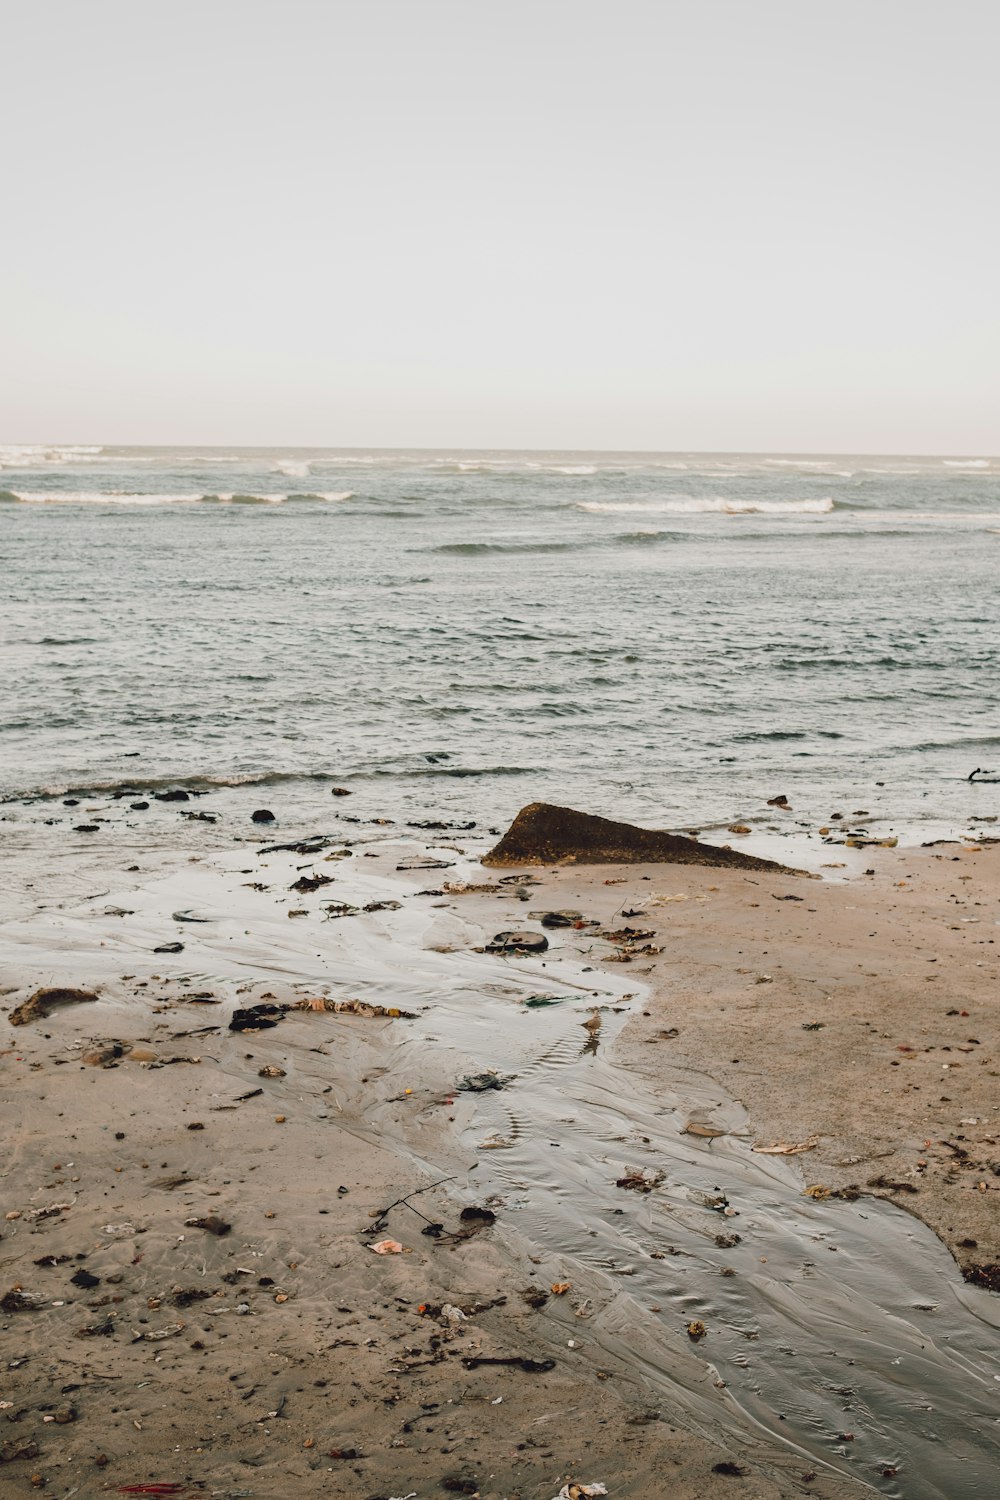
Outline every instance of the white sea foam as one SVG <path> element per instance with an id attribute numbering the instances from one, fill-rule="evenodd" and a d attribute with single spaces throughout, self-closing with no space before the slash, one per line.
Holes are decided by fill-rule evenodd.
<path id="1" fill-rule="evenodd" d="M 963 470 L 983 470 L 991 468 L 991 460 L 987 459 L 957 460 L 950 460 L 944 459 L 943 463 L 945 467 Z"/>
<path id="2" fill-rule="evenodd" d="M 354 492 L 350 491 L 300 493 L 296 494 L 253 494 L 242 492 L 188 493 L 156 493 L 97 490 L 55 491 L 12 490 L 0 487 L 0 498 L 10 502 L 18 502 L 31 505 L 66 505 L 77 504 L 147 506 L 188 504 L 279 505 L 289 500 L 337 503 L 351 499 Z"/>
<path id="3" fill-rule="evenodd" d="M 15 495 L 17 500 L 25 504 L 38 505 L 101 504 L 149 506 L 172 503 L 194 503 L 202 499 L 201 494 L 160 494 L 95 491 L 38 491 L 19 490 L 5 492 Z"/>
<path id="4" fill-rule="evenodd" d="M 311 471 L 310 462 L 301 460 L 283 459 L 273 466 L 272 472 L 291 477 L 307 477 Z"/>
<path id="5" fill-rule="evenodd" d="M 697 497 L 676 496 L 648 502 L 577 502 L 577 508 L 594 513 L 629 514 L 664 514 L 679 515 L 708 513 L 738 515 L 745 514 L 762 514 L 780 516 L 814 515 L 827 514 L 835 508 L 832 497 L 786 501 L 772 501 L 719 496 Z"/>
<path id="6" fill-rule="evenodd" d="M 0 468 L 22 468 L 91 460 L 103 453 L 102 445 L 49 445 L 11 444 L 0 446 Z"/>

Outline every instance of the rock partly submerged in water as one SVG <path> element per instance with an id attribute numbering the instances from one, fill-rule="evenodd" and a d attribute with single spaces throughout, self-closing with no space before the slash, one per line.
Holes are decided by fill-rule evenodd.
<path id="1" fill-rule="evenodd" d="M 686 836 L 645 829 L 549 803 L 532 803 L 521 810 L 500 842 L 481 861 L 486 866 L 565 864 L 660 863 L 691 864 L 790 873 L 787 867 L 731 849 L 709 845 Z"/>

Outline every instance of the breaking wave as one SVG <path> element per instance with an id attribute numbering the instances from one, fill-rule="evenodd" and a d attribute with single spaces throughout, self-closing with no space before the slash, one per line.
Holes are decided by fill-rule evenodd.
<path id="1" fill-rule="evenodd" d="M 289 494 L 272 493 L 260 494 L 236 492 L 201 493 L 166 493 L 110 491 L 36 491 L 1 489 L 0 503 L 18 503 L 28 505 L 112 505 L 146 507 L 183 504 L 242 505 L 280 505 L 287 502 L 341 502 L 352 498 L 354 491 L 293 493 Z"/>
<path id="2" fill-rule="evenodd" d="M 819 515 L 828 513 L 836 509 L 832 497 L 783 501 L 772 501 L 722 496 L 690 497 L 683 496 L 670 496 L 656 501 L 618 502 L 576 501 L 576 508 L 592 513 L 631 514 L 763 514 L 776 516 Z"/>

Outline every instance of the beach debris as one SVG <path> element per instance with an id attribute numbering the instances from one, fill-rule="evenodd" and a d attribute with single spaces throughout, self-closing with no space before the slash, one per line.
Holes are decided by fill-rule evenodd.
<path id="1" fill-rule="evenodd" d="M 70 1279 L 72 1284 L 82 1289 L 88 1290 L 100 1284 L 100 1278 L 95 1276 L 83 1268 L 79 1268 Z"/>
<path id="2" fill-rule="evenodd" d="M 133 1330 L 134 1336 L 132 1342 L 136 1343 L 144 1341 L 157 1342 L 167 1338 L 175 1336 L 183 1331 L 186 1325 L 182 1322 L 166 1325 L 163 1329 L 145 1331 Z"/>
<path id="3" fill-rule="evenodd" d="M 154 1482 L 119 1486 L 119 1494 L 134 1495 L 161 1496 L 166 1497 L 183 1495 L 187 1488 L 185 1484 L 178 1482 Z"/>
<path id="4" fill-rule="evenodd" d="M 605 1485 L 601 1483 L 582 1484 L 577 1482 L 568 1482 L 562 1487 L 557 1496 L 553 1497 L 553 1500 L 590 1500 L 594 1497 L 606 1496 L 608 1491 Z"/>
<path id="5" fill-rule="evenodd" d="M 24 1292 L 21 1286 L 17 1284 L 9 1289 L 0 1300 L 0 1310 L 7 1313 L 39 1311 L 44 1304 L 42 1298 Z"/>
<path id="6" fill-rule="evenodd" d="M 491 941 L 485 945 L 484 951 L 488 953 L 505 953 L 526 954 L 544 952 L 549 946 L 548 939 L 542 934 L 520 931 L 505 931 L 495 935 Z"/>
<path id="7" fill-rule="evenodd" d="M 286 1070 L 274 1064 L 268 1064 L 258 1070 L 258 1076 L 266 1078 L 278 1078 L 286 1076 Z"/>
<path id="8" fill-rule="evenodd" d="M 469 1495 L 479 1495 L 479 1482 L 473 1478 L 464 1476 L 445 1476 L 440 1483 L 440 1488 L 445 1491 L 458 1494 Z"/>
<path id="9" fill-rule="evenodd" d="M 538 920 L 543 927 L 549 929 L 559 929 L 575 927 L 579 925 L 584 925 L 586 921 L 582 912 L 573 910 L 554 910 L 541 912 L 532 912 L 528 915 Z"/>
<path id="10" fill-rule="evenodd" d="M 109 1068 L 117 1065 L 118 1061 L 126 1055 L 126 1045 L 119 1041 L 113 1041 L 103 1045 L 91 1048 L 82 1054 L 81 1061 L 88 1066 Z"/>
<path id="11" fill-rule="evenodd" d="M 462 1359 L 463 1366 L 470 1371 L 483 1366 L 508 1366 L 517 1368 L 526 1373 L 544 1373 L 555 1368 L 556 1363 L 553 1359 L 536 1360 L 521 1356 L 469 1356 Z"/>
<path id="12" fill-rule="evenodd" d="M 290 1010 L 304 1010 L 322 1013 L 348 1014 L 366 1018 L 396 1018 L 415 1019 L 416 1015 L 393 1006 L 384 1006 L 356 999 L 335 1000 L 328 998 L 318 998 L 295 1002 L 286 1008 Z"/>
<path id="13" fill-rule="evenodd" d="M 877 1188 L 887 1191 L 915 1194 L 919 1193 L 920 1189 L 912 1183 L 890 1179 L 883 1174 L 868 1180 L 867 1186 L 871 1188 Z"/>
<path id="14" fill-rule="evenodd" d="M 496 1132 L 494 1132 L 479 1143 L 476 1149 L 481 1150 L 491 1150 L 510 1149 L 513 1144 L 512 1140 Z"/>
<path id="15" fill-rule="evenodd" d="M 407 857 L 396 866 L 396 870 L 400 872 L 450 868 L 454 865 L 454 861 L 445 861 L 426 855 Z"/>
<path id="16" fill-rule="evenodd" d="M 527 1008 L 541 1008 L 558 1004 L 562 1002 L 562 1000 L 571 997 L 559 997 L 546 994 L 534 994 L 525 998 L 521 1003 Z"/>
<path id="17" fill-rule="evenodd" d="M 451 894 L 496 894 L 500 889 L 500 884 L 491 882 L 482 883 L 464 882 L 446 882 L 444 884 L 444 893 Z"/>
<path id="18" fill-rule="evenodd" d="M 627 1165 L 623 1176 L 616 1180 L 616 1186 L 620 1188 L 646 1194 L 653 1192 L 665 1179 L 664 1171 L 645 1170 Z"/>
<path id="19" fill-rule="evenodd" d="M 115 1331 L 114 1314 L 108 1313 L 100 1322 L 85 1326 L 77 1330 L 76 1334 L 78 1338 L 105 1336 L 112 1336 Z"/>
<path id="20" fill-rule="evenodd" d="M 480 1092 L 503 1089 L 507 1081 L 494 1072 L 484 1072 L 463 1077 L 459 1086 L 461 1091 Z"/>
<path id="21" fill-rule="evenodd" d="M 26 1438 L 12 1438 L 0 1444 L 0 1461 L 4 1463 L 32 1459 L 38 1457 L 40 1451 L 38 1445 L 34 1440 Z"/>
<path id="22" fill-rule="evenodd" d="M 845 841 L 846 847 L 861 849 L 872 847 L 895 848 L 898 844 L 898 837 L 887 837 L 882 839 L 870 838 L 866 836 L 856 834 L 847 837 Z"/>
<path id="23" fill-rule="evenodd" d="M 726 1135 L 727 1131 L 720 1127 L 694 1120 L 689 1120 L 682 1129 L 682 1133 L 700 1138 L 713 1139 Z"/>
<path id="24" fill-rule="evenodd" d="M 804 1194 L 815 1200 L 820 1201 L 824 1200 L 830 1197 L 832 1193 L 832 1189 L 825 1185 L 821 1184 L 810 1184 L 804 1190 Z"/>
<path id="25" fill-rule="evenodd" d="M 276 1026 L 285 1016 L 285 1007 L 269 1002 L 265 1002 L 252 1006 L 235 1010 L 227 1028 L 231 1031 L 238 1032 L 267 1029 Z"/>
<path id="26" fill-rule="evenodd" d="M 232 1226 L 229 1222 L 216 1215 L 208 1215 L 203 1217 L 191 1218 L 184 1221 L 186 1226 L 201 1229 L 218 1237 L 225 1236 L 231 1232 Z"/>
<path id="27" fill-rule="evenodd" d="M 751 833 L 751 827 L 742 823 L 734 823 L 727 826 L 727 831 L 733 834 L 742 835 L 746 835 Z"/>
<path id="28" fill-rule="evenodd" d="M 334 877 L 319 873 L 311 876 L 301 875 L 288 889 L 292 891 L 303 892 L 311 892 L 333 882 Z"/>
<path id="29" fill-rule="evenodd" d="M 175 788 L 153 793 L 154 799 L 161 802 L 186 802 L 190 800 L 190 794 L 185 790 Z"/>
<path id="30" fill-rule="evenodd" d="M 474 1230 L 492 1226 L 496 1221 L 496 1213 L 485 1206 L 471 1205 L 462 1209 L 459 1217 L 462 1223 Z"/>
<path id="31" fill-rule="evenodd" d="M 54 1009 L 73 1004 L 96 1002 L 99 998 L 94 992 L 73 988 L 43 988 L 36 991 L 25 1001 L 10 1013 L 9 1020 L 12 1025 L 24 1025 L 47 1017 Z"/>
<path id="32" fill-rule="evenodd" d="M 184 951 L 184 944 L 178 941 L 175 941 L 156 946 L 152 951 L 156 954 L 175 954 Z"/>
<path id="33" fill-rule="evenodd" d="M 251 821 L 257 824 L 265 824 L 275 821 L 275 814 L 269 809 L 257 809 L 251 813 Z"/>
<path id="34" fill-rule="evenodd" d="M 290 852 L 308 856 L 316 853 L 325 847 L 339 840 L 333 836 L 313 835 L 301 840 L 286 844 L 271 846 L 259 846 L 256 851 L 258 856 L 278 852 Z"/>
<path id="35" fill-rule="evenodd" d="M 700 1320 L 692 1320 L 687 1326 L 686 1331 L 689 1338 L 693 1342 L 697 1342 L 707 1336 L 707 1329 L 704 1323 Z"/>
<path id="36" fill-rule="evenodd" d="M 722 847 L 705 844 L 688 836 L 640 828 L 553 804 L 534 802 L 521 809 L 501 841 L 481 859 L 485 866 L 542 865 L 561 863 L 590 864 L 653 863 L 681 863 L 780 871 L 783 866 Z"/>
<path id="37" fill-rule="evenodd" d="M 559 1296 L 567 1294 L 572 1288 L 572 1283 L 568 1281 L 558 1281 L 551 1284 L 550 1290 L 553 1295 Z"/>
<path id="38" fill-rule="evenodd" d="M 387 899 L 385 900 L 375 900 L 365 904 L 362 910 L 367 914 L 371 914 L 383 911 L 389 911 L 400 910 L 402 907 L 402 903 L 396 900 Z"/>
<path id="39" fill-rule="evenodd" d="M 994 1292 L 1000 1292 L 1000 1263 L 971 1263 L 961 1267 L 963 1278 L 969 1283 L 983 1287 Z"/>
<path id="40" fill-rule="evenodd" d="M 729 1477 L 742 1477 L 749 1473 L 748 1469 L 737 1464 L 731 1461 L 722 1461 L 712 1466 L 712 1472 Z"/>
<path id="41" fill-rule="evenodd" d="M 349 903 L 343 902 L 333 902 L 325 905 L 323 909 L 325 911 L 327 920 L 334 920 L 359 914 L 359 908 Z"/>
<path id="42" fill-rule="evenodd" d="M 614 931 L 607 930 L 598 932 L 597 937 L 620 946 L 630 946 L 647 941 L 656 936 L 654 930 L 645 930 L 627 926 Z"/>
<path id="43" fill-rule="evenodd" d="M 773 1155 L 795 1155 L 814 1149 L 819 1143 L 822 1138 L 820 1135 L 812 1135 L 801 1142 L 784 1142 L 780 1141 L 769 1144 L 754 1144 L 751 1149 L 754 1153 Z"/>
<path id="44" fill-rule="evenodd" d="M 397 1240 L 391 1238 L 387 1238 L 370 1245 L 368 1248 L 375 1254 L 382 1255 L 409 1253 L 404 1251 L 404 1246 Z"/>
<path id="45" fill-rule="evenodd" d="M 65 1212 L 74 1206 L 77 1201 L 75 1197 L 68 1201 L 55 1202 L 41 1208 L 27 1210 L 25 1214 L 26 1218 L 38 1221 L 53 1217 Z"/>

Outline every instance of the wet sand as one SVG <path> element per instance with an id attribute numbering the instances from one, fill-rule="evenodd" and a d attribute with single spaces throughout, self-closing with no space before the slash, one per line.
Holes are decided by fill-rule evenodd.
<path id="1" fill-rule="evenodd" d="M 956 1264 L 997 1262 L 996 932 L 1000 861 L 997 849 L 866 850 L 874 874 L 842 882 L 670 866 L 531 871 L 506 881 L 477 864 L 478 845 L 434 846 L 429 868 L 397 870 L 426 846 L 379 839 L 262 856 L 255 844 L 153 853 L 137 841 L 52 860 L 42 894 L 19 892 L 0 929 L 6 1011 L 44 984 L 85 985 L 100 998 L 4 1031 L 3 1283 L 1 1417 L 4 1492 L 27 1493 L 39 1474 L 53 1495 L 95 1495 L 139 1483 L 178 1483 L 180 1493 L 429 1497 L 443 1492 L 551 1500 L 565 1481 L 602 1482 L 614 1496 L 985 1495 L 997 1453 L 986 1370 L 999 1348 L 1000 1301 L 962 1279 Z M 854 1298 L 871 1330 L 873 1380 L 890 1362 L 912 1379 L 898 1410 L 875 1411 L 855 1383 L 868 1377 L 865 1328 L 806 1349 L 805 1321 L 828 1310 L 835 1328 Z M 235 1008 L 325 998 L 411 1010 L 414 1020 L 293 1009 L 266 1031 L 229 1031 Z M 534 912 L 575 909 L 597 925 L 548 930 L 549 951 L 521 958 L 480 952 L 496 931 L 542 929 Z M 919 1402 L 933 1388 L 937 1425 L 967 1469 L 961 1492 L 918 1453 Z M 887 1309 L 873 1244 L 906 1294 Z M 461 1083 L 493 1069 L 504 1088 L 474 1092 Z M 752 1148 L 809 1142 L 810 1149 L 785 1158 Z M 652 937 L 607 940 L 627 925 Z M 388 1238 L 403 1253 L 373 1253 Z"/>

